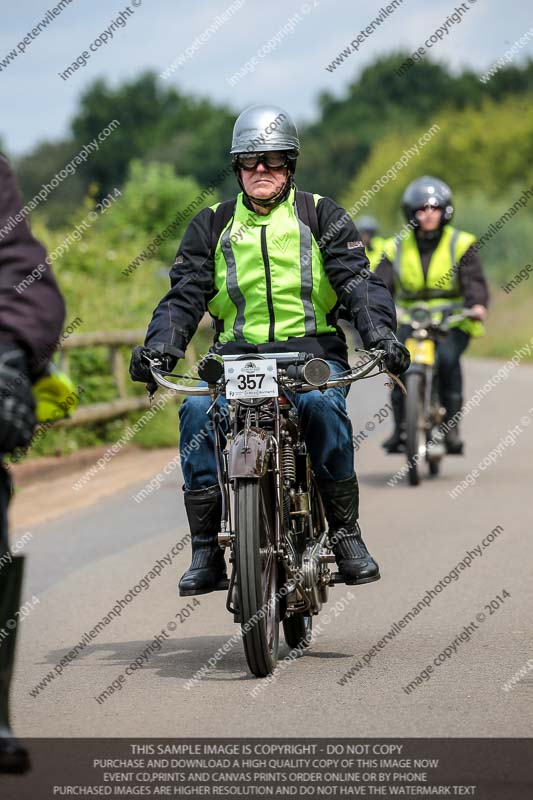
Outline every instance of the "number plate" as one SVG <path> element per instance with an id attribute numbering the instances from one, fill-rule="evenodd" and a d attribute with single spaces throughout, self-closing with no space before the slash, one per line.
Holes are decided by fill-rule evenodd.
<path id="1" fill-rule="evenodd" d="M 406 341 L 406 345 L 409 351 L 413 363 L 423 364 L 431 366 L 435 361 L 435 344 L 431 339 L 417 340 L 409 337 Z"/>
<path id="2" fill-rule="evenodd" d="M 277 367 L 275 359 L 244 359 L 225 362 L 224 369 L 226 384 L 226 399 L 277 397 L 279 393 L 277 381 Z"/>

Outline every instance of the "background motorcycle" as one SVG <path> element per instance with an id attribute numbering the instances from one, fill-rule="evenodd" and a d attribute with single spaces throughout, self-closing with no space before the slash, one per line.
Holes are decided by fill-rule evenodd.
<path id="1" fill-rule="evenodd" d="M 438 354 L 436 342 L 447 335 L 451 325 L 472 316 L 470 312 L 458 305 L 446 304 L 430 306 L 424 302 L 409 307 L 397 309 L 402 324 L 408 324 L 411 329 L 410 334 L 405 343 L 410 352 L 411 364 L 405 376 L 406 395 L 404 424 L 405 428 L 405 444 L 408 468 L 408 478 L 410 485 L 415 486 L 420 484 L 419 462 L 426 461 L 430 475 L 437 475 L 445 452 L 444 435 L 440 427 L 444 419 L 446 410 L 441 404 L 438 389 Z M 462 309 L 457 313 L 453 312 Z"/>

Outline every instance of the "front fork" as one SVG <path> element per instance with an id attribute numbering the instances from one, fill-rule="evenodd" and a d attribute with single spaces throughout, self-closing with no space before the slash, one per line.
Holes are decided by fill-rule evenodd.
<path id="1" fill-rule="evenodd" d="M 221 459 L 217 459 L 218 478 L 222 493 L 223 505 L 221 528 L 218 539 L 221 546 L 230 548 L 230 562 L 232 566 L 226 603 L 227 610 L 234 615 L 238 613 L 233 606 L 233 593 L 236 577 L 234 543 L 229 495 L 229 485 L 234 478 L 251 478 L 260 480 L 268 470 L 272 472 L 274 488 L 275 538 L 275 554 L 291 586 L 287 598 L 290 604 L 300 601 L 298 610 L 311 612 L 318 603 L 311 602 L 304 585 L 309 584 L 310 576 L 305 575 L 310 565 L 303 569 L 289 565 L 289 554 L 287 548 L 291 546 L 286 540 L 290 532 L 285 530 L 284 507 L 283 502 L 285 492 L 289 492 L 290 486 L 284 487 L 284 473 L 281 450 L 286 432 L 282 426 L 277 399 L 273 435 L 257 427 L 252 427 L 247 419 L 244 429 L 233 435 L 228 435 L 226 446 L 222 454 L 224 468 L 222 468 Z M 306 526 L 307 541 L 313 544 L 306 546 L 306 554 L 316 565 L 327 559 L 321 554 L 326 538 L 325 531 L 317 543 L 313 525 L 324 531 L 325 517 L 316 485 L 313 489 L 317 492 L 318 520 L 312 520 L 313 504 L 306 510 L 310 524 Z M 306 458 L 306 477 L 307 493 L 310 499 L 313 491 L 311 472 Z M 219 428 L 215 424 L 215 444 L 217 452 L 221 454 Z M 303 510 L 296 501 L 293 514 L 300 515 Z"/>
<path id="2" fill-rule="evenodd" d="M 445 411 L 441 404 L 438 383 L 438 368 L 436 363 L 432 368 L 427 367 L 428 373 L 426 377 L 426 381 L 424 403 L 424 414 L 426 422 L 427 433 L 429 449 L 428 454 L 431 460 L 439 460 L 444 454 L 443 441 L 444 437 L 440 429 L 440 426 L 444 418 Z"/>

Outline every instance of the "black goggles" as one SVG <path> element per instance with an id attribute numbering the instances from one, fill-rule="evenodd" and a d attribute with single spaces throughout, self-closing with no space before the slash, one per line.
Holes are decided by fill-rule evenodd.
<path id="1" fill-rule="evenodd" d="M 260 162 L 268 169 L 274 170 L 289 166 L 289 156 L 287 152 L 281 151 L 270 151 L 272 152 L 252 153 L 244 153 L 236 155 L 234 162 L 238 168 L 249 171 L 254 170 Z"/>
<path id="2" fill-rule="evenodd" d="M 421 205 L 416 208 L 416 214 L 420 211 L 433 210 L 442 210 L 443 206 L 438 202 L 436 198 L 432 199 L 430 198 L 425 204 Z"/>

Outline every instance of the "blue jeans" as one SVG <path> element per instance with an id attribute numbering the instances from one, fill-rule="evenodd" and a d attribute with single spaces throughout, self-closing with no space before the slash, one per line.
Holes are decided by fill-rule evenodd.
<path id="1" fill-rule="evenodd" d="M 324 393 L 317 390 L 291 396 L 297 407 L 313 469 L 318 478 L 337 481 L 351 477 L 354 473 L 354 451 L 352 425 L 347 412 L 345 400 L 349 387 L 328 389 Z M 188 396 L 179 408 L 180 428 L 180 459 L 186 490 L 195 490 L 209 487 L 217 483 L 213 421 L 206 413 L 212 401 L 209 396 Z M 227 430 L 228 404 L 225 398 L 219 397 L 216 402 L 220 412 L 222 441 Z M 333 375 L 338 375 L 343 369 L 337 362 L 329 361 Z"/>

